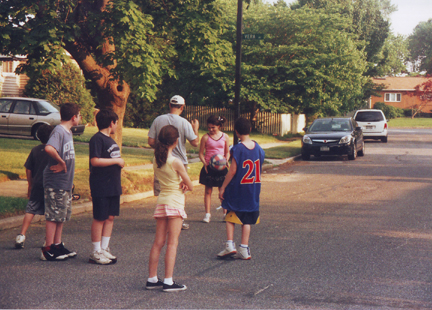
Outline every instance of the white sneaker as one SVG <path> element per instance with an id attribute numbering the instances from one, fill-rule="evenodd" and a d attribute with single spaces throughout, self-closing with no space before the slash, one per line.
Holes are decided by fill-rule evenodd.
<path id="1" fill-rule="evenodd" d="M 17 236 L 15 242 L 15 246 L 17 249 L 21 249 L 24 248 L 24 243 L 26 238 L 25 235 L 20 234 L 18 235 Z"/>
<path id="2" fill-rule="evenodd" d="M 90 256 L 89 260 L 88 261 L 89 263 L 106 265 L 107 264 L 111 264 L 112 262 L 111 260 L 106 257 L 105 256 L 102 251 L 94 251 Z"/>
<path id="3" fill-rule="evenodd" d="M 188 230 L 190 228 L 189 224 L 185 223 L 183 219 L 182 228 L 182 230 Z"/>
<path id="4" fill-rule="evenodd" d="M 224 250 L 217 254 L 218 257 L 221 258 L 225 258 L 233 255 L 237 253 L 235 246 L 235 243 L 227 242 Z"/>
<path id="5" fill-rule="evenodd" d="M 204 216 L 203 222 L 208 223 L 210 222 L 211 214 L 210 213 L 206 213 L 205 218 Z"/>
<path id="6" fill-rule="evenodd" d="M 117 257 L 113 255 L 112 254 L 109 247 L 106 249 L 101 249 L 101 251 L 105 257 L 112 261 L 113 264 L 117 262 Z"/>
<path id="7" fill-rule="evenodd" d="M 237 254 L 236 258 L 244 260 L 250 260 L 251 258 L 250 252 L 250 248 L 249 247 L 245 248 L 240 246 L 239 248 L 239 252 Z"/>

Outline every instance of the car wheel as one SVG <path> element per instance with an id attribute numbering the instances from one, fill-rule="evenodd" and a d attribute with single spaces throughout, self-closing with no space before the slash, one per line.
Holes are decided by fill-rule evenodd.
<path id="1" fill-rule="evenodd" d="M 301 156 L 302 160 L 310 160 L 310 154 L 302 154 Z"/>
<path id="2" fill-rule="evenodd" d="M 388 137 L 386 136 L 387 137 L 382 137 L 381 140 L 383 143 L 387 143 L 388 141 Z"/>
<path id="3" fill-rule="evenodd" d="M 365 152 L 365 145 L 364 140 L 362 143 L 362 147 L 360 151 L 358 152 L 358 156 L 364 156 Z"/>
<path id="4" fill-rule="evenodd" d="M 349 154 L 348 157 L 349 160 L 355 160 L 357 156 L 357 146 L 356 142 L 354 142 L 352 154 Z"/>
<path id="5" fill-rule="evenodd" d="M 35 140 L 39 140 L 38 135 L 37 137 L 37 132 L 40 126 L 40 124 L 36 125 L 32 128 L 32 135 L 34 139 Z"/>

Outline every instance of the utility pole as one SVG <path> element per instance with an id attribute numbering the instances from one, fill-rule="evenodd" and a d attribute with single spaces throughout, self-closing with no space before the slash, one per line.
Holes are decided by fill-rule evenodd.
<path id="1" fill-rule="evenodd" d="M 242 29 L 243 0 L 238 0 L 237 23 L 237 31 L 236 35 L 237 39 L 236 48 L 236 60 L 235 81 L 235 85 L 234 112 L 234 123 L 240 116 L 240 100 L 241 78 L 241 63 Z M 238 143 L 238 138 L 234 131 L 234 145 Z"/>

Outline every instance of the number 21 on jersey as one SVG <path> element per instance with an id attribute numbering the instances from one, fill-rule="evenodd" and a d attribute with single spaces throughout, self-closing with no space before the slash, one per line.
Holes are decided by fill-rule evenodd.
<path id="1" fill-rule="evenodd" d="M 254 163 L 252 160 L 248 159 L 243 162 L 242 167 L 248 169 L 247 171 L 241 180 L 240 184 L 246 184 L 261 183 L 260 174 L 260 161 L 258 158 Z M 255 169 L 255 176 L 252 176 L 252 174 Z"/>

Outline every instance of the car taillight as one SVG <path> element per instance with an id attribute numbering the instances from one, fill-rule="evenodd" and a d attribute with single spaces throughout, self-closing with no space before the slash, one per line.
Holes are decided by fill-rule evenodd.
<path id="1" fill-rule="evenodd" d="M 388 127 L 387 123 L 385 123 L 384 128 L 385 129 L 389 128 Z"/>

